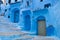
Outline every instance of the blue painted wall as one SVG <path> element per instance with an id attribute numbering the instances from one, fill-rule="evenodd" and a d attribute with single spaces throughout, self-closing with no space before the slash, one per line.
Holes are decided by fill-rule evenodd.
<path id="1" fill-rule="evenodd" d="M 10 8 L 6 10 L 9 10 L 5 13 L 5 17 L 7 17 L 7 19 L 9 15 L 10 16 L 9 20 L 10 18 L 11 22 L 14 22 L 14 12 L 17 10 L 19 10 L 19 11 L 18 11 L 20 15 L 20 6 L 21 5 L 20 2 L 16 2 L 18 3 L 11 3 L 10 6 Z"/>
<path id="2" fill-rule="evenodd" d="M 53 6 L 60 0 L 52 0 L 54 1 L 50 0 L 44 0 L 41 2 L 40 0 L 36 1 L 38 0 L 32 0 L 32 9 L 43 9 L 45 4 L 46 4 L 50 3 L 52 7 Z"/>
<path id="3" fill-rule="evenodd" d="M 46 26 L 47 28 L 50 24 L 50 17 L 48 9 L 40 9 L 42 10 L 37 10 L 33 11 L 32 22 L 32 26 L 31 30 L 35 32 L 37 32 L 37 21 L 38 19 L 37 18 L 41 16 L 45 17 L 46 21 Z"/>
<path id="4" fill-rule="evenodd" d="M 37 32 L 37 19 L 40 15 L 41 16 L 45 17 L 46 21 L 46 27 L 50 26 L 48 25 L 54 25 L 52 26 L 56 29 L 55 30 L 54 32 L 56 32 L 52 35 L 60 37 L 60 14 L 59 16 L 60 12 L 60 4 L 59 6 L 60 2 L 59 0 L 52 0 L 54 1 L 50 0 L 43 0 L 43 2 L 40 2 L 40 0 L 36 1 L 38 0 L 33 0 L 31 1 L 32 3 L 29 7 L 29 10 L 31 10 L 31 13 L 29 14 L 31 18 L 31 30 L 30 31 L 32 32 Z M 21 9 L 20 8 L 21 3 L 20 5 L 20 3 L 10 4 L 10 7 L 6 13 L 5 16 L 8 17 L 8 15 L 12 18 L 8 18 L 13 22 L 13 12 L 16 7 L 17 9 L 22 10 L 22 9 L 26 8 L 27 10 L 28 7 L 26 7 L 26 1 L 24 1 L 21 7 L 23 8 Z M 23 16 L 28 14 L 26 13 L 27 14 L 20 13 L 20 18 L 19 25 L 24 27 L 24 20 Z M 51 3 L 51 7 L 46 9 L 44 7 L 45 3 L 46 5 L 47 3 Z M 19 11 L 21 12 L 23 11 Z M 25 9 L 25 11 L 26 11 L 26 10 Z M 35 34 L 36 34 L 37 33 L 35 33 Z"/>
<path id="5" fill-rule="evenodd" d="M 60 10 L 59 12 L 60 8 L 60 4 L 59 6 L 60 2 L 60 0 L 55 6 L 49 9 L 49 11 L 51 18 L 51 24 L 53 24 L 56 30 L 55 34 L 56 32 L 56 36 L 60 37 Z"/>

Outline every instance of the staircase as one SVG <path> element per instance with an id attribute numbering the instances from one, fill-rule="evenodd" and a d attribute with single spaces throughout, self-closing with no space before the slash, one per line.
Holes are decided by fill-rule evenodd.
<path id="1" fill-rule="evenodd" d="M 60 39 L 59 39 L 56 37 L 52 37 L 40 36 L 36 36 L 30 35 L 30 33 L 29 32 L 23 31 L 20 29 L 18 29 L 16 25 L 18 25 L 16 23 L 12 23 L 6 18 L 2 16 L 0 16 L 0 40 L 60 40 Z M 32 34 L 33 33 L 31 33 L 31 34 Z"/>

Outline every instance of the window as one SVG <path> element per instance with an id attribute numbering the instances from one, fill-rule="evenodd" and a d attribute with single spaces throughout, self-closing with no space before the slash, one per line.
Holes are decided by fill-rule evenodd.
<path id="1" fill-rule="evenodd" d="M 45 3 L 44 8 L 48 8 L 52 5 L 49 3 L 47 4 L 46 5 Z"/>
<path id="2" fill-rule="evenodd" d="M 9 3 L 10 5 L 11 1 L 12 0 L 9 0 L 8 4 Z"/>
<path id="3" fill-rule="evenodd" d="M 10 18 L 10 16 L 7 17 Z"/>
<path id="4" fill-rule="evenodd" d="M 14 1 L 17 2 L 17 0 Z"/>
<path id="5" fill-rule="evenodd" d="M 6 4 L 7 6 L 7 3 Z"/>
<path id="6" fill-rule="evenodd" d="M 29 6 L 29 1 L 27 1 L 27 6 Z"/>
<path id="7" fill-rule="evenodd" d="M 40 0 L 41 3 L 43 0 Z"/>
<path id="8" fill-rule="evenodd" d="M 7 10 L 8 9 L 5 9 L 5 13 Z"/>

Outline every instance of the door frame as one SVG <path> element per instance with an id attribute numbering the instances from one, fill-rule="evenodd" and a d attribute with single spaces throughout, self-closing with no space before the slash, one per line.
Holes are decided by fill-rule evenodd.
<path id="1" fill-rule="evenodd" d="M 13 12 L 13 16 L 12 14 L 13 18 L 13 22 L 16 23 L 20 22 L 19 21 L 18 19 L 18 22 L 14 22 L 15 18 L 14 17 L 15 12 L 18 11 L 19 12 L 18 15 L 19 13 L 18 17 L 20 14 L 20 10 L 18 8 L 14 8 L 12 12 Z"/>
<path id="2" fill-rule="evenodd" d="M 25 15 L 24 19 L 24 24 L 25 28 L 26 31 L 30 31 L 31 27 L 31 19 L 30 15 Z M 30 23 L 28 23 L 29 25 L 29 26 L 25 23 L 28 21 L 25 21 L 26 20 L 26 16 L 30 16 L 29 17 L 28 19 Z M 30 28 L 26 29 L 26 26 Z M 29 18 L 30 18 L 30 19 L 29 20 Z"/>
<path id="3" fill-rule="evenodd" d="M 44 21 L 45 21 L 46 24 L 46 20 L 44 16 L 40 16 L 38 17 L 37 18 L 37 36 L 38 34 L 38 21 L 41 21 L 39 20 Z M 46 33 L 45 32 L 45 34 L 46 34 Z"/>

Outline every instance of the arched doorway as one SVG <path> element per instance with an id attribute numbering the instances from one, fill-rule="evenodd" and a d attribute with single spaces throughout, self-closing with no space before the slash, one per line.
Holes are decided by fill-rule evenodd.
<path id="1" fill-rule="evenodd" d="M 45 17 L 41 16 L 37 18 L 37 34 L 41 36 L 46 36 L 46 22 Z"/>
<path id="2" fill-rule="evenodd" d="M 27 15 L 23 18 L 25 18 L 24 21 L 25 30 L 28 31 L 30 31 L 31 27 L 31 22 L 30 15 Z"/>
<path id="3" fill-rule="evenodd" d="M 18 23 L 19 21 L 19 12 L 20 14 L 19 9 L 14 9 L 14 14 L 13 12 L 14 17 L 14 21 L 13 19 L 14 23 Z"/>

